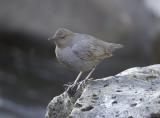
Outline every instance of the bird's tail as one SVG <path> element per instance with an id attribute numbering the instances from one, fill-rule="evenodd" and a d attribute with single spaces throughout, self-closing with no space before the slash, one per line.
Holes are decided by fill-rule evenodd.
<path id="1" fill-rule="evenodd" d="M 110 50 L 113 52 L 118 49 L 125 47 L 124 46 L 120 44 L 110 43 Z"/>

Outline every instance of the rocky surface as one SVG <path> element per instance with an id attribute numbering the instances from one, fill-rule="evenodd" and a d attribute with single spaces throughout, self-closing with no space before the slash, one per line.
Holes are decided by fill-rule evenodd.
<path id="1" fill-rule="evenodd" d="M 73 104 L 71 100 L 70 106 L 65 109 L 67 111 L 60 111 L 55 114 L 57 114 L 66 113 L 69 109 L 69 113 L 65 117 L 69 116 L 71 118 L 159 118 L 160 116 L 160 65 L 156 64 L 158 65 L 154 65 L 146 67 L 137 67 L 129 69 L 118 74 L 117 75 L 101 79 L 93 80 L 85 87 L 81 95 Z M 52 113 L 54 108 L 55 109 L 58 107 L 54 104 L 58 103 L 58 100 L 59 96 L 55 97 L 52 101 L 47 108 L 52 107 L 49 112 Z M 64 101 L 73 99 L 66 93 L 67 97 L 63 97 L 63 101 L 61 98 L 61 102 L 65 103 Z M 47 110 L 46 117 L 47 115 L 47 118 L 53 118 L 52 116 L 50 117 Z M 60 95 L 61 97 L 64 93 Z"/>

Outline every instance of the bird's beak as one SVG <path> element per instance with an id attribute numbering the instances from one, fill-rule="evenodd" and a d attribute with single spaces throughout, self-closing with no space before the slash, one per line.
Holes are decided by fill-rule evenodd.
<path id="1" fill-rule="evenodd" d="M 55 37 L 49 37 L 48 40 L 55 40 Z"/>

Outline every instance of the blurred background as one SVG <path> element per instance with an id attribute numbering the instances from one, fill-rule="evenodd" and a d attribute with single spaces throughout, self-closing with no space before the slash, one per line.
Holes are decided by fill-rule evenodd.
<path id="1" fill-rule="evenodd" d="M 54 51 L 55 45 L 47 40 L 58 28 L 63 27 L 67 28 L 75 32 L 90 34 L 106 41 L 123 44 L 125 48 L 116 52 L 114 57 L 104 61 L 103 64 L 100 64 L 93 75 L 94 78 L 101 78 L 114 75 L 128 68 L 138 66 L 145 66 L 157 63 L 160 63 L 160 0 L 81 0 L 5 0 L 0 0 L 0 118 L 43 118 L 45 113 L 46 107 L 50 100 L 57 95 L 64 91 L 64 84 L 74 81 L 78 73 L 77 72 L 73 72 L 67 69 L 56 60 Z"/>

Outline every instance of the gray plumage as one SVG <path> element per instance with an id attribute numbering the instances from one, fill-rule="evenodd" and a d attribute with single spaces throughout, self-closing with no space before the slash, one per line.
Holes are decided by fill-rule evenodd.
<path id="1" fill-rule="evenodd" d="M 103 60 L 112 56 L 113 55 L 113 51 L 116 51 L 114 50 L 124 47 L 120 44 L 118 44 L 105 42 L 94 37 L 89 35 L 85 34 L 74 33 L 67 29 L 61 28 L 59 29 L 58 29 L 54 36 L 54 40 L 56 45 L 56 50 L 55 50 L 58 60 L 70 68 L 71 68 L 78 71 L 86 71 L 90 70 L 98 64 Z"/>
<path id="2" fill-rule="evenodd" d="M 74 70 L 76 70 L 80 72 L 83 72 L 91 70 L 97 66 L 101 61 L 112 56 L 115 50 L 124 47 L 120 44 L 118 44 L 105 42 L 92 36 L 85 34 L 75 33 L 69 30 L 64 28 L 61 28 L 57 30 L 55 34 L 52 38 L 54 41 L 56 45 L 56 50 L 55 48 L 56 55 L 58 60 L 70 68 Z M 75 79 L 78 80 L 78 79 L 79 78 Z"/>

